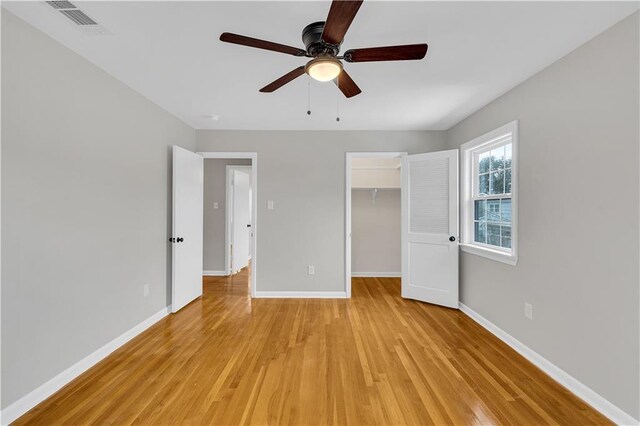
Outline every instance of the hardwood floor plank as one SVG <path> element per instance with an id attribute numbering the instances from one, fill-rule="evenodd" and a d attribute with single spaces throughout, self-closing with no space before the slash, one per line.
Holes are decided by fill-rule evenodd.
<path id="1" fill-rule="evenodd" d="M 354 278 L 352 299 L 250 299 L 248 287 L 249 270 L 232 277 L 205 277 L 203 297 L 148 329 L 15 422 L 19 425 L 91 424 L 188 425 L 220 424 L 289 425 L 424 425 L 551 424 L 574 425 L 611 424 L 609 421 L 461 312 L 401 298 L 398 278 Z"/>

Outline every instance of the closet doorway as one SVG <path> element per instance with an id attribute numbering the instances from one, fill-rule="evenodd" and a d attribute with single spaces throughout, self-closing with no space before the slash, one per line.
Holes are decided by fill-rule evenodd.
<path id="1" fill-rule="evenodd" d="M 399 152 L 371 152 L 367 153 L 346 153 L 346 191 L 345 262 L 345 289 L 347 297 L 351 297 L 351 277 L 401 277 L 402 258 L 401 219 L 401 207 L 402 157 L 407 153 Z"/>

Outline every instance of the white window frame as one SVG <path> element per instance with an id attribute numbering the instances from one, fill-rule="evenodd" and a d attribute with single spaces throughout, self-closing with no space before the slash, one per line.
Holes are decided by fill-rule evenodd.
<path id="1" fill-rule="evenodd" d="M 518 259 L 518 133 L 518 120 L 509 123 L 470 141 L 461 146 L 461 231 L 460 246 L 463 251 L 515 266 Z M 498 144 L 511 135 L 512 153 L 511 173 L 512 177 L 511 190 L 512 215 L 511 236 L 511 250 L 474 242 L 474 210 L 473 206 L 474 174 L 476 153 L 486 150 L 490 146 Z M 500 198 L 499 194 L 487 198 Z"/>

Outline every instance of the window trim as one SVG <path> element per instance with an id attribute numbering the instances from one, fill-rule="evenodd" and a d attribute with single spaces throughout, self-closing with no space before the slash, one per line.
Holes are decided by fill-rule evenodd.
<path id="1" fill-rule="evenodd" d="M 460 246 L 463 251 L 493 260 L 515 266 L 518 260 L 518 125 L 519 121 L 515 120 L 507 124 L 465 143 L 461 147 L 461 231 Z M 476 152 L 496 143 L 510 134 L 511 136 L 512 152 L 511 193 L 512 213 L 511 240 L 512 246 L 510 251 L 505 250 L 473 241 L 473 180 Z M 499 198 L 500 193 L 487 198 Z"/>

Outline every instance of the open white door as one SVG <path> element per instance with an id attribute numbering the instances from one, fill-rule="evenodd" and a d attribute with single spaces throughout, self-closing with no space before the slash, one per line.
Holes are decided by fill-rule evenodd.
<path id="1" fill-rule="evenodd" d="M 244 170 L 239 168 L 234 168 L 232 174 L 233 213 L 232 218 L 232 274 L 238 273 L 243 268 L 248 266 L 249 252 L 249 246 L 251 237 L 250 206 L 250 174 L 248 170 Z"/>
<path id="2" fill-rule="evenodd" d="M 203 250 L 203 157 L 177 146 L 173 146 L 173 194 L 172 235 L 170 239 L 172 243 L 172 312 L 176 312 L 198 297 L 202 296 Z"/>
<path id="3" fill-rule="evenodd" d="M 458 150 L 448 150 L 439 152 L 405 156 L 403 160 L 402 175 L 402 297 L 454 308 L 458 307 Z"/>

